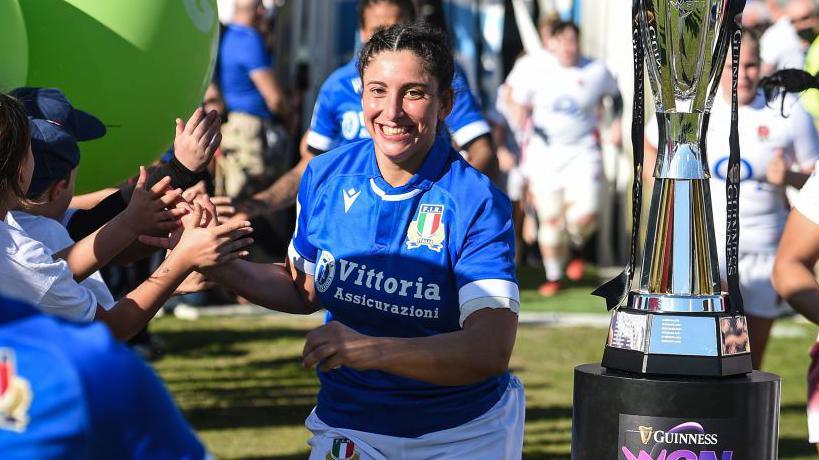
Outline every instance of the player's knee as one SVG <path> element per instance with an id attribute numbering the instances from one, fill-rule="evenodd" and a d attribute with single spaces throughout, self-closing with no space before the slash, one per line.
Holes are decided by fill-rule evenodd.
<path id="1" fill-rule="evenodd" d="M 557 218 L 552 219 L 547 219 L 542 222 L 538 230 L 538 240 L 540 244 L 550 247 L 558 246 L 561 244 L 564 231 L 562 221 Z"/>
<path id="2" fill-rule="evenodd" d="M 580 230 L 589 230 L 593 231 L 596 227 L 597 223 L 597 215 L 593 213 L 586 213 L 580 216 L 569 220 L 568 226 Z"/>
<path id="3" fill-rule="evenodd" d="M 594 232 L 597 227 L 597 216 L 594 214 L 585 214 L 572 220 L 568 221 L 566 230 L 572 242 L 579 245 L 586 241 Z"/>

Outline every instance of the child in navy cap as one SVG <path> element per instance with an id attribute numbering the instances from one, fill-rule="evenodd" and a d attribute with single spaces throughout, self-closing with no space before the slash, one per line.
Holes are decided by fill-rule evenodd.
<path id="1" fill-rule="evenodd" d="M 147 188 L 151 188 L 162 179 L 169 177 L 172 188 L 186 189 L 204 179 L 206 166 L 221 142 L 219 114 L 214 109 L 207 113 L 201 108 L 197 108 L 186 122 L 176 119 L 176 137 L 174 141 L 174 154 L 167 163 L 147 167 Z M 58 88 L 21 87 L 9 93 L 23 104 L 28 115 L 35 119 L 47 120 L 62 127 L 77 141 L 89 141 L 105 136 L 106 128 L 102 121 L 89 113 L 76 109 Z M 71 210 L 62 220 L 72 238 L 78 241 L 96 230 L 126 208 L 138 179 L 134 177 L 122 185 L 114 192 L 93 193 L 91 209 Z"/>
<path id="2" fill-rule="evenodd" d="M 30 201 L 17 210 L 11 211 L 6 220 L 11 226 L 23 231 L 35 240 L 39 241 L 55 253 L 74 245 L 74 241 L 60 222 L 73 196 L 75 177 L 80 158 L 77 142 L 65 128 L 53 122 L 41 119 L 30 119 L 32 151 L 34 156 L 35 166 L 27 196 Z M 93 293 L 99 305 L 108 311 L 114 306 L 115 301 L 99 272 L 95 272 L 79 283 Z"/>
<path id="3" fill-rule="evenodd" d="M 86 238 L 56 253 L 29 235 L 9 211 L 16 208 L 44 218 L 59 218 L 64 212 L 73 193 L 73 181 L 79 159 L 79 149 L 69 128 L 82 130 L 83 124 L 73 127 L 68 119 L 53 120 L 29 119 L 22 106 L 13 98 L 0 92 L 0 217 L 5 219 L 0 225 L 0 270 L 5 275 L 0 294 L 30 302 L 43 311 L 74 320 L 87 321 L 98 319 L 106 323 L 117 338 L 125 339 L 132 336 L 148 322 L 181 282 L 194 270 L 223 262 L 246 254 L 242 249 L 251 242 L 246 236 L 250 231 L 248 222 L 241 222 L 203 228 L 203 209 L 197 204 L 187 219 L 189 223 L 180 234 L 178 243 L 148 282 L 142 284 L 108 309 L 97 298 L 93 290 L 77 283 L 85 279 L 148 230 L 178 228 L 176 221 L 182 212 L 173 209 L 180 191 L 169 191 L 170 178 L 162 179 L 149 189 L 146 185 L 148 174 L 142 167 L 127 208 Z M 52 223 L 46 231 L 58 229 Z M 36 165 L 32 147 L 36 150 Z"/>

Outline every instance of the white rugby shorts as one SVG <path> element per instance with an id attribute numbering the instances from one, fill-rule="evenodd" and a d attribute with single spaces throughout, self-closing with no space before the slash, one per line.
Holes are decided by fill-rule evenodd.
<path id="1" fill-rule="evenodd" d="M 525 398 L 523 386 L 516 376 L 512 376 L 506 391 L 498 402 L 489 410 L 479 417 L 458 427 L 425 434 L 417 438 L 403 438 L 332 427 L 322 422 L 313 410 L 304 424 L 314 435 L 308 442 L 311 448 L 310 460 L 346 460 L 350 459 L 365 460 L 410 460 L 432 458 L 443 460 L 477 459 L 482 458 L 501 460 L 521 459 L 522 455 L 525 409 Z"/>
<path id="2" fill-rule="evenodd" d="M 526 162 L 521 166 L 528 185 L 528 189 L 535 201 L 535 208 L 541 221 L 553 219 L 563 216 L 572 221 L 590 214 L 597 214 L 600 206 L 600 195 L 604 180 L 601 153 L 599 149 L 586 147 L 566 146 L 543 146 L 539 150 L 527 151 Z"/>
<path id="3" fill-rule="evenodd" d="M 774 289 L 771 282 L 771 277 L 775 260 L 775 253 L 764 253 L 740 252 L 738 260 L 738 267 L 740 286 L 745 312 L 756 317 L 771 319 L 775 319 L 786 315 L 792 311 L 791 307 L 782 299 Z M 726 269 L 722 263 L 720 268 L 722 280 L 726 279 Z"/>

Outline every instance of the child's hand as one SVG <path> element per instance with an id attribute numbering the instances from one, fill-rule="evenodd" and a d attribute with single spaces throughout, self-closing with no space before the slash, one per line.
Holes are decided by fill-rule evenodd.
<path id="1" fill-rule="evenodd" d="M 178 231 L 168 237 L 153 237 L 144 235 L 139 238 L 142 243 L 167 249 L 173 249 L 173 253 L 182 254 L 181 259 L 190 263 L 192 269 L 206 268 L 248 255 L 247 251 L 242 249 L 253 243 L 253 239 L 248 237 L 253 230 L 248 221 L 234 222 L 217 225 L 214 206 L 206 196 L 202 196 L 193 206 L 189 214 L 182 219 L 183 224 L 181 233 Z M 206 207 L 199 203 L 204 203 Z"/>
<path id="2" fill-rule="evenodd" d="M 202 108 L 197 108 L 186 123 L 180 119 L 176 119 L 176 136 L 174 142 L 174 154 L 177 160 L 188 169 L 195 172 L 200 171 L 208 164 L 221 142 L 221 121 L 217 112 L 213 110 L 206 114 Z"/>
<path id="3" fill-rule="evenodd" d="M 207 268 L 248 255 L 247 251 L 242 249 L 253 243 L 253 239 L 247 236 L 253 231 L 248 221 L 226 223 L 221 225 L 216 225 L 216 216 L 209 215 L 197 201 L 194 206 L 189 222 L 191 227 L 186 226 L 179 241 L 173 251 L 183 255 L 182 260 L 189 261 L 193 269 Z"/>
<path id="4" fill-rule="evenodd" d="M 156 183 L 150 190 L 146 189 L 147 173 L 145 168 L 141 166 L 138 180 L 132 196 L 127 208 L 123 212 L 128 230 L 134 232 L 135 235 L 152 234 L 167 234 L 180 226 L 179 219 L 187 213 L 187 209 L 176 206 L 181 199 L 181 190 L 170 188 L 170 178 L 166 177 Z"/>

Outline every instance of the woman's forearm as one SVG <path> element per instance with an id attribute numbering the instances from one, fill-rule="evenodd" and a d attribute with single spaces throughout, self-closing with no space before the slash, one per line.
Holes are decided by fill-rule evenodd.
<path id="1" fill-rule="evenodd" d="M 780 259 L 776 264 L 772 280 L 776 290 L 793 308 L 813 323 L 819 324 L 819 286 L 813 273 L 801 261 Z"/>
<path id="2" fill-rule="evenodd" d="M 410 338 L 384 338 L 372 337 L 371 349 L 374 354 L 372 360 L 372 368 L 393 374 L 439 385 L 463 385 L 475 383 L 503 373 L 507 370 L 514 343 L 517 325 L 517 315 L 507 310 L 490 310 L 486 309 L 473 314 L 485 315 L 487 320 L 479 324 L 460 331 L 426 337 Z"/>
<path id="3" fill-rule="evenodd" d="M 131 228 L 127 225 L 123 214 L 119 214 L 100 228 L 71 246 L 56 253 L 55 257 L 65 259 L 77 282 L 82 281 L 108 263 L 118 254 L 127 247 L 136 239 L 136 235 Z"/>
<path id="4" fill-rule="evenodd" d="M 216 282 L 251 302 L 269 309 L 294 314 L 311 314 L 320 308 L 316 305 L 310 305 L 299 292 L 289 271 L 284 267 L 276 264 L 266 263 L 256 263 L 243 260 L 236 260 L 226 264 L 201 271 L 208 279 Z"/>
<path id="5" fill-rule="evenodd" d="M 190 265 L 172 252 L 149 278 L 115 304 L 113 308 L 107 311 L 98 306 L 96 319 L 106 323 L 114 336 L 121 340 L 128 340 L 139 332 L 155 315 L 173 293 L 176 288 L 188 275 L 191 271 Z"/>

